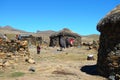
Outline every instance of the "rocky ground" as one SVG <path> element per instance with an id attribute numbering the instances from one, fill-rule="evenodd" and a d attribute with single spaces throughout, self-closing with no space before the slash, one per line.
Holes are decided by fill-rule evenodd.
<path id="1" fill-rule="evenodd" d="M 2 69 L 0 72 L 0 80 L 106 80 L 106 78 L 99 76 L 96 71 L 96 65 L 97 55 L 97 51 L 95 50 L 88 50 L 87 47 L 82 47 L 72 48 L 64 49 L 64 51 L 57 51 L 58 47 L 53 48 L 49 47 L 42 47 L 41 52 L 41 54 L 36 54 L 36 47 L 32 46 L 30 46 L 29 51 L 30 49 L 31 57 L 37 62 L 34 64 L 32 64 L 25 62 L 24 58 L 19 60 L 12 66 L 5 68 L 4 72 Z M 90 54 L 94 55 L 95 60 L 87 60 L 87 56 Z"/>

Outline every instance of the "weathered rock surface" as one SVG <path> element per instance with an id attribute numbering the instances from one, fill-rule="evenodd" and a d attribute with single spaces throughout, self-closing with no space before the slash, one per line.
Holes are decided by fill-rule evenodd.
<path id="1" fill-rule="evenodd" d="M 114 73 L 114 76 L 119 75 L 120 75 L 120 5 L 118 6 L 108 14 L 99 22 L 97 26 L 97 30 L 101 33 L 100 36 L 100 43 L 98 53 L 98 58 L 97 62 L 98 70 L 100 74 L 107 77 L 112 75 L 112 77 Z"/>

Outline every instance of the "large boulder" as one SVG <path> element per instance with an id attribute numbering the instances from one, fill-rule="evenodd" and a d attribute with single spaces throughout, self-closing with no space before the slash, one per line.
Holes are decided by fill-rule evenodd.
<path id="1" fill-rule="evenodd" d="M 99 46 L 98 53 L 97 68 L 99 73 L 104 76 L 106 77 L 110 76 L 108 77 L 113 76 L 120 75 L 120 5 L 117 6 L 117 7 L 110 12 L 102 19 L 100 21 L 97 26 L 97 29 L 100 33 L 100 42 Z"/>

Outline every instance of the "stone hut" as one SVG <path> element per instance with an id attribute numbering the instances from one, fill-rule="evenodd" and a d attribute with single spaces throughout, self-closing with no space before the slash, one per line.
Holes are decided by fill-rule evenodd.
<path id="1" fill-rule="evenodd" d="M 81 44 L 81 36 L 76 33 L 74 33 L 70 30 L 66 28 L 64 28 L 64 29 L 58 32 L 53 33 L 50 37 L 50 45 L 48 45 L 52 47 L 57 46 L 61 46 L 59 44 L 59 40 L 60 36 L 64 36 L 65 40 L 66 38 L 70 39 L 68 38 L 73 38 L 74 40 L 73 46 L 80 46 Z"/>
<path id="2" fill-rule="evenodd" d="M 37 45 L 35 44 L 42 44 L 42 37 L 40 36 L 28 34 L 21 34 L 21 40 L 26 40 L 30 43 L 29 44 Z"/>
<path id="3" fill-rule="evenodd" d="M 99 40 L 100 40 L 98 52 L 97 68 L 97 69 L 100 74 L 106 77 L 108 77 L 112 75 L 116 77 L 116 75 L 120 75 L 120 5 L 117 6 L 117 7 L 110 12 L 102 19 L 100 21 L 97 26 L 97 30 L 100 32 L 100 36 Z M 113 80 L 112 78 L 111 80 Z M 116 80 L 115 78 L 114 80 Z"/>

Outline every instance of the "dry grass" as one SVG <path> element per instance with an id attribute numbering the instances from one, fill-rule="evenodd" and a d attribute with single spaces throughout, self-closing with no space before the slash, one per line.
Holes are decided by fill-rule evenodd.
<path id="1" fill-rule="evenodd" d="M 97 51 L 93 50 L 87 50 L 86 47 L 76 48 L 71 48 L 65 49 L 65 50 L 61 52 L 62 51 L 57 51 L 57 48 L 42 48 L 41 52 L 42 53 L 38 55 L 36 52 L 36 48 L 34 47 L 33 47 L 30 49 L 31 55 L 36 62 L 36 64 L 31 64 L 24 62 L 24 59 L 16 65 L 15 64 L 14 68 L 8 68 L 8 70 L 0 73 L 0 80 L 16 80 L 14 79 L 23 80 L 89 80 L 89 78 L 92 78 L 94 80 L 103 80 L 104 78 L 96 76 L 91 75 L 89 74 L 85 74 L 85 73 L 80 71 L 80 67 L 81 68 L 86 65 L 92 65 L 96 64 Z M 95 60 L 91 61 L 87 61 L 87 55 L 90 55 L 88 54 L 93 54 L 95 58 Z M 34 72 L 30 72 L 29 69 L 30 67 L 34 67 L 36 71 Z"/>
<path id="2" fill-rule="evenodd" d="M 25 73 L 23 72 L 14 72 L 10 74 L 10 77 L 14 78 L 15 77 L 20 77 L 25 75 Z"/>

